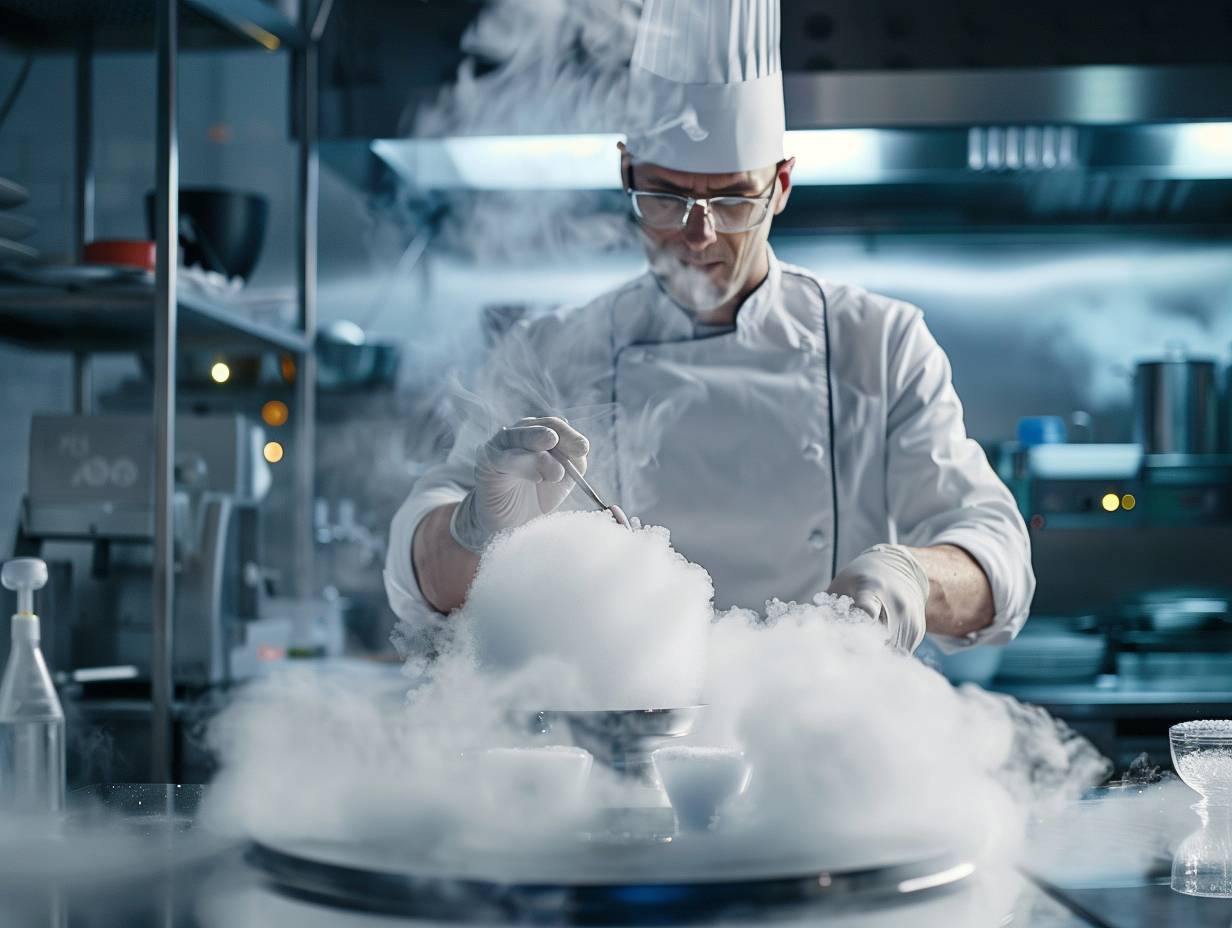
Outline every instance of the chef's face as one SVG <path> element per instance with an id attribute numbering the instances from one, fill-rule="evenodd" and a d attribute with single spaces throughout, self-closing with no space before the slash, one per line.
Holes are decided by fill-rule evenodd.
<path id="1" fill-rule="evenodd" d="M 741 231 L 716 231 L 714 214 L 697 203 L 683 223 L 669 228 L 655 228 L 643 222 L 639 224 L 651 269 L 671 298 L 703 319 L 720 309 L 731 307 L 758 286 L 769 268 L 765 245 L 774 216 L 783 211 L 791 188 L 792 158 L 759 170 L 725 174 L 683 172 L 644 162 L 634 162 L 627 152 L 622 152 L 622 166 L 626 187 L 633 190 L 702 198 L 721 197 L 770 197 L 769 205 L 759 224 Z"/>

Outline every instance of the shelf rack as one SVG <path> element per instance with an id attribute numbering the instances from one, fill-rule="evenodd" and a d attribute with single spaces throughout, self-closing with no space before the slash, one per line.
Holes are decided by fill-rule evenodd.
<path id="1" fill-rule="evenodd" d="M 155 230 L 157 261 L 153 284 L 80 289 L 0 286 L 0 338 L 40 349 L 66 351 L 74 355 L 74 408 L 83 413 L 89 408 L 89 355 L 103 351 L 132 350 L 153 332 L 155 456 L 155 525 L 151 614 L 153 649 L 151 660 L 151 782 L 172 781 L 173 617 L 174 612 L 173 509 L 177 350 L 181 343 L 258 343 L 297 355 L 295 458 L 295 571 L 299 596 L 311 592 L 315 408 L 315 358 L 312 350 L 316 323 L 318 45 L 334 0 L 299 0 L 298 22 L 263 0 L 148 0 L 134 3 L 91 0 L 0 0 L 0 22 L 7 42 L 32 51 L 71 49 L 76 53 L 74 236 L 79 257 L 93 234 L 94 191 L 91 67 L 96 49 L 149 48 L 152 29 L 156 59 L 157 155 Z M 294 119 L 297 130 L 297 227 L 298 325 L 293 331 L 253 321 L 224 303 L 182 291 L 177 285 L 179 173 L 176 89 L 184 12 L 189 44 L 198 47 L 249 45 L 291 52 Z"/>
<path id="2" fill-rule="evenodd" d="M 74 351 L 88 353 L 131 352 L 135 343 L 153 330 L 155 307 L 154 286 L 128 284 L 79 289 L 0 285 L 0 331 L 4 340 L 38 350 L 62 350 L 66 341 L 71 341 Z M 296 354 L 304 354 L 312 347 L 304 332 L 250 319 L 238 308 L 208 296 L 181 290 L 177 296 L 180 343 L 223 349 L 249 346 L 254 342 L 273 349 Z"/>

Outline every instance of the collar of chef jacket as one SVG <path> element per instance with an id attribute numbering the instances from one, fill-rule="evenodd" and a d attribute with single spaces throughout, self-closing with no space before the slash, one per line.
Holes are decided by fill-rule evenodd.
<path id="1" fill-rule="evenodd" d="M 631 284 L 612 301 L 613 340 L 618 349 L 631 345 L 693 340 L 696 336 L 694 316 L 669 297 L 650 272 Z M 766 245 L 769 262 L 767 277 L 745 300 L 736 313 L 735 336 L 739 342 L 752 345 L 766 338 L 777 344 L 798 348 L 803 330 L 800 325 L 789 320 L 783 297 L 782 266 L 770 246 Z M 804 327 L 815 325 L 819 331 L 820 320 L 804 320 Z M 731 335 L 729 331 L 717 335 Z"/>

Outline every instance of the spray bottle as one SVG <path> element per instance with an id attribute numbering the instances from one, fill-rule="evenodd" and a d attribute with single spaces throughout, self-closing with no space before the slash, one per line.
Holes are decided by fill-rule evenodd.
<path id="1" fill-rule="evenodd" d="M 27 813 L 59 812 L 63 808 L 65 791 L 65 718 L 39 646 L 40 636 L 39 617 L 33 612 L 33 591 L 44 586 L 49 578 L 46 562 L 35 558 L 17 558 L 4 563 L 0 580 L 4 587 L 17 592 L 17 610 L 11 621 L 12 648 L 0 684 L 0 806 L 12 811 Z"/>

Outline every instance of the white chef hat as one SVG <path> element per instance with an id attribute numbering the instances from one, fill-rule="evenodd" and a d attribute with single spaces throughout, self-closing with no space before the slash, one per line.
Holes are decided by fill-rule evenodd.
<path id="1" fill-rule="evenodd" d="M 752 170 L 775 164 L 784 157 L 783 140 L 785 128 L 780 51 L 779 0 L 645 0 L 636 38 L 631 66 L 627 146 L 635 159 L 689 172 L 724 173 Z"/>

